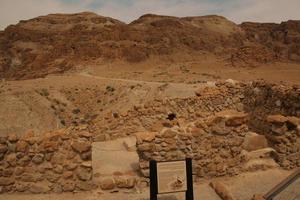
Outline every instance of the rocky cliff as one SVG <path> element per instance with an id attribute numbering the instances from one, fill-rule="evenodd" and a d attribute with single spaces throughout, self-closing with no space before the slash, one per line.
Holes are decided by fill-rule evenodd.
<path id="1" fill-rule="evenodd" d="M 141 62 L 156 56 L 169 56 L 176 61 L 176 52 L 185 55 L 191 55 L 201 60 L 201 55 L 213 55 L 219 60 L 234 66 L 246 66 L 277 61 L 287 61 L 300 62 L 300 21 L 291 21 L 275 24 L 245 23 L 238 25 L 220 16 L 186 17 L 182 18 L 167 16 L 162 16 L 147 14 L 129 24 L 124 23 L 114 19 L 97 15 L 93 13 L 84 12 L 75 14 L 54 14 L 38 17 L 30 20 L 22 21 L 15 25 L 8 26 L 5 30 L 0 32 L 0 78 L 17 79 L 24 79 L 41 77 L 53 73 L 62 73 L 73 68 L 78 65 L 119 60 L 132 63 Z"/>

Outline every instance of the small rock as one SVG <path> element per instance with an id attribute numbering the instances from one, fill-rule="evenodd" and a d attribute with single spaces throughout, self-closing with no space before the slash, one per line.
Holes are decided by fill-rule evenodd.
<path id="1" fill-rule="evenodd" d="M 5 144 L 0 144 L 0 153 L 5 153 L 8 149 L 7 145 Z"/>
<path id="2" fill-rule="evenodd" d="M 71 143 L 72 148 L 76 151 L 80 153 L 88 151 L 91 149 L 91 143 L 85 140 L 81 140 L 83 139 L 79 140 L 76 140 Z"/>
<path id="3" fill-rule="evenodd" d="M 76 173 L 77 177 L 81 180 L 84 181 L 86 181 L 91 179 L 92 175 L 91 169 L 84 167 L 79 167 L 78 169 L 77 167 Z"/>
<path id="4" fill-rule="evenodd" d="M 92 155 L 91 151 L 86 151 L 88 152 L 85 152 L 81 154 L 80 155 L 81 159 L 84 160 L 91 160 L 92 156 Z"/>
<path id="5" fill-rule="evenodd" d="M 63 189 L 61 185 L 59 184 L 55 184 L 52 186 L 52 190 L 54 193 L 58 193 L 59 194 L 63 192 Z"/>
<path id="6" fill-rule="evenodd" d="M 265 136 L 263 135 L 259 135 L 255 133 L 251 132 L 247 134 L 242 145 L 243 148 L 248 151 L 253 151 L 265 148 L 269 147 L 268 146 L 268 142 Z"/>
<path id="7" fill-rule="evenodd" d="M 75 183 L 70 181 L 67 181 L 62 183 L 62 188 L 64 192 L 70 192 L 74 191 L 75 187 Z"/>
<path id="8" fill-rule="evenodd" d="M 115 188 L 115 184 L 112 178 L 106 178 L 100 181 L 100 186 L 102 190 L 111 190 Z"/>
<path id="9" fill-rule="evenodd" d="M 19 152 L 26 152 L 29 146 L 30 145 L 26 142 L 22 140 L 19 140 L 16 144 L 16 151 Z"/>
<path id="10" fill-rule="evenodd" d="M 18 182 L 20 183 L 16 183 L 15 186 L 17 191 L 19 192 L 23 192 L 29 189 L 29 185 L 30 184 L 26 183 Z"/>
<path id="11" fill-rule="evenodd" d="M 32 162 L 36 164 L 41 164 L 42 163 L 44 159 L 44 155 L 42 154 L 37 154 L 32 158 Z"/>
<path id="12" fill-rule="evenodd" d="M 14 184 L 15 181 L 14 180 L 12 177 L 7 178 L 1 177 L 0 178 L 0 186 L 6 186 Z"/>
<path id="13" fill-rule="evenodd" d="M 63 172 L 63 167 L 60 165 L 56 165 L 53 169 L 54 172 L 58 174 L 62 174 Z"/>
<path id="14" fill-rule="evenodd" d="M 65 171 L 63 174 L 63 178 L 65 179 L 69 179 L 73 177 L 73 172 L 71 171 Z"/>
<path id="15" fill-rule="evenodd" d="M 81 166 L 84 167 L 88 168 L 92 168 L 92 162 L 86 161 L 82 163 Z"/>
<path id="16" fill-rule="evenodd" d="M 93 189 L 94 187 L 94 185 L 90 182 L 83 181 L 79 181 L 76 183 L 76 187 L 81 190 L 84 191 L 89 191 Z"/>
<path id="17" fill-rule="evenodd" d="M 220 197 L 223 200 L 236 200 L 231 193 L 226 187 L 225 185 L 220 182 L 214 181 L 216 182 L 211 182 L 210 185 Z"/>
<path id="18" fill-rule="evenodd" d="M 29 191 L 35 194 L 45 193 L 50 191 L 51 190 L 47 182 L 41 183 L 43 182 L 39 182 L 39 183 L 30 184 L 29 189 Z"/>
<path id="19" fill-rule="evenodd" d="M 78 133 L 78 136 L 87 138 L 91 138 L 92 137 L 92 133 L 86 131 L 82 131 Z"/>
<path id="20" fill-rule="evenodd" d="M 18 141 L 18 138 L 16 134 L 14 132 L 13 134 L 9 134 L 8 139 L 9 142 L 14 143 Z"/>

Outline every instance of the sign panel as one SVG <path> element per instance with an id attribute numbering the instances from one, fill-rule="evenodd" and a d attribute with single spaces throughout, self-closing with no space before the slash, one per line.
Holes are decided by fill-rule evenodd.
<path id="1" fill-rule="evenodd" d="M 178 192 L 182 192 L 187 191 L 187 180 L 186 165 L 186 161 L 173 161 L 171 162 L 158 162 L 157 165 L 157 172 L 158 192 L 160 194 L 165 193 Z"/>

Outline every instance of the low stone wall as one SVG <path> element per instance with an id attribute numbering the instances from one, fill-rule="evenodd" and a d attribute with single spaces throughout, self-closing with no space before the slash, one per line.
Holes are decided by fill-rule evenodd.
<path id="1" fill-rule="evenodd" d="M 246 98 L 243 99 L 244 111 L 249 113 L 250 119 L 248 124 L 251 129 L 258 132 L 268 132 L 268 123 L 265 123 L 265 120 L 268 115 L 279 115 L 300 117 L 300 86 L 294 86 L 274 84 L 267 83 L 263 81 L 257 81 L 250 84 L 247 84 L 244 89 L 244 94 Z"/>
<path id="2" fill-rule="evenodd" d="M 267 117 L 266 122 L 269 128 L 266 136 L 270 142 L 269 142 L 272 147 L 276 150 L 276 154 L 275 159 L 280 165 L 282 167 L 286 169 L 292 169 L 300 166 L 300 118 L 288 116 L 276 115 L 271 115 Z"/>
<path id="3" fill-rule="evenodd" d="M 265 148 L 268 146 L 266 139 L 261 135 L 250 133 L 246 124 L 248 121 L 248 115 L 244 113 L 230 110 L 227 110 L 207 118 L 203 118 L 195 122 L 184 128 L 177 127 L 171 128 L 164 128 L 161 132 L 147 133 L 137 135 L 137 147 L 140 159 L 140 167 L 144 176 L 149 176 L 149 160 L 153 159 L 160 161 L 184 159 L 185 157 L 189 157 L 193 158 L 193 173 L 201 177 L 212 177 L 228 175 L 235 175 L 242 171 L 244 164 L 248 161 L 247 152 Z"/>
<path id="4" fill-rule="evenodd" d="M 61 130 L 45 134 L 42 136 L 36 136 L 31 132 L 20 138 L 11 133 L 8 137 L 0 137 L 0 192 L 17 192 L 40 193 L 57 192 L 55 193 L 66 192 L 71 192 L 77 190 L 90 190 L 93 186 L 91 181 L 92 177 L 91 150 L 91 134 L 87 132 L 83 132 L 73 133 L 67 130 Z"/>
<path id="5" fill-rule="evenodd" d="M 267 83 L 263 81 L 248 82 L 244 83 L 231 80 L 219 81 L 215 83 L 211 83 L 199 88 L 195 93 L 195 96 L 184 98 L 166 98 L 164 99 L 158 98 L 152 101 L 147 101 L 136 105 L 132 108 L 126 111 L 109 113 L 101 118 L 97 119 L 96 123 L 99 129 L 95 128 L 96 132 L 94 136 L 94 141 L 102 141 L 122 137 L 143 131 L 154 132 L 160 131 L 164 127 L 171 127 L 177 123 L 183 124 L 198 120 L 200 118 L 209 116 L 221 111 L 229 109 L 233 109 L 239 111 L 249 113 L 249 118 L 248 125 L 251 130 L 256 132 L 263 133 L 267 131 L 268 127 L 264 119 L 271 114 L 280 114 L 288 116 L 293 116 L 300 117 L 300 88 L 296 86 L 292 86 Z M 168 115 L 171 114 L 176 115 L 176 121 L 170 121 Z"/>

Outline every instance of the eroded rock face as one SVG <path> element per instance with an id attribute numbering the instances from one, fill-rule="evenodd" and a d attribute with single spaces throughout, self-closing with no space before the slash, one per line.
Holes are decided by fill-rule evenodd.
<path id="1" fill-rule="evenodd" d="M 146 61 L 149 57 L 157 55 L 161 56 L 187 52 L 191 54 L 201 52 L 222 55 L 217 59 L 223 59 L 224 54 L 228 58 L 228 62 L 235 66 L 244 66 L 281 60 L 299 61 L 299 21 L 291 21 L 275 24 L 270 29 L 269 24 L 245 23 L 239 26 L 223 17 L 219 16 L 186 17 L 182 18 L 156 15 L 144 15 L 130 24 L 126 24 L 117 20 L 92 13 L 85 12 L 74 14 L 54 14 L 35 18 L 30 20 L 22 21 L 16 25 L 8 26 L 0 35 L 0 76 L 13 79 L 21 79 L 42 77 L 52 73 L 61 73 L 71 69 L 78 64 L 83 62 L 92 64 L 94 60 L 112 60 L 121 59 L 132 63 Z"/>

